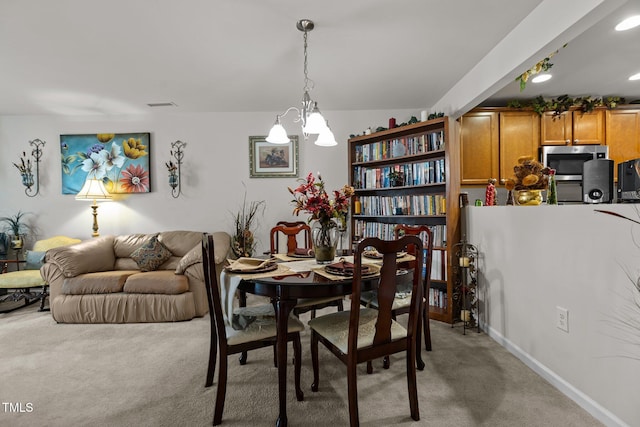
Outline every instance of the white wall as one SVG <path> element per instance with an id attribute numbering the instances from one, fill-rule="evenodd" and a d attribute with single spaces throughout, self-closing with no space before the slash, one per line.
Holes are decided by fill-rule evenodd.
<path id="1" fill-rule="evenodd" d="M 522 207 L 514 206 L 468 207 L 469 242 L 478 246 L 480 255 L 479 282 L 482 302 L 480 318 L 489 334 L 540 374 L 608 425 L 640 426 L 640 406 L 638 402 L 638 385 L 640 381 L 640 290 L 633 287 L 640 275 L 640 226 L 616 217 L 594 212 L 594 209 L 613 210 L 640 221 L 640 212 L 635 205 L 581 205 Z M 569 333 L 556 328 L 556 306 L 569 309 Z"/>
<path id="2" fill-rule="evenodd" d="M 59 138 L 60 134 L 147 132 L 151 132 L 150 156 L 152 193 L 131 195 L 115 202 L 100 204 L 98 217 L 101 235 L 185 229 L 201 231 L 233 231 L 233 215 L 241 205 L 246 184 L 247 200 L 266 200 L 266 209 L 257 233 L 259 241 L 258 253 L 268 249 L 268 230 L 277 220 L 292 219 L 291 197 L 286 187 L 296 185 L 296 178 L 249 178 L 249 136 L 267 134 L 277 113 L 222 113 L 200 114 L 158 113 L 145 116 L 81 116 L 71 117 L 35 116 L 0 116 L 0 216 L 13 215 L 19 210 L 33 213 L 27 219 L 39 229 L 38 238 L 61 234 L 86 239 L 91 237 L 92 219 L 90 203 L 76 201 L 73 195 L 62 195 Z M 407 121 L 412 115 L 421 116 L 419 111 L 397 110 L 393 111 L 324 111 L 340 145 L 334 147 L 319 147 L 303 139 L 298 125 L 286 119 L 282 122 L 290 134 L 300 134 L 300 155 L 299 176 L 304 177 L 309 171 L 320 171 L 329 189 L 339 188 L 347 182 L 347 140 L 350 134 L 362 133 L 366 127 L 387 126 L 389 117 L 396 117 L 398 123 Z M 30 151 L 28 141 L 36 138 L 46 141 L 41 165 L 40 194 L 32 199 L 26 196 L 17 170 L 11 162 L 17 162 L 23 150 Z M 170 158 L 170 144 L 178 139 L 187 142 L 183 166 L 182 195 L 176 199 L 171 197 L 165 164 Z"/>

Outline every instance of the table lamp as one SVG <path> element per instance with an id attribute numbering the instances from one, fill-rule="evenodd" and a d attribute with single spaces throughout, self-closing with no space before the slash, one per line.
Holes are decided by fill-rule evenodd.
<path id="1" fill-rule="evenodd" d="M 97 211 L 98 206 L 97 204 L 97 200 L 105 201 L 106 200 L 112 200 L 112 197 L 106 189 L 102 180 L 93 178 L 87 178 L 81 190 L 76 194 L 75 199 L 78 200 L 94 201 L 91 207 L 93 211 L 93 231 L 92 236 L 95 237 L 99 236 L 98 230 Z"/>

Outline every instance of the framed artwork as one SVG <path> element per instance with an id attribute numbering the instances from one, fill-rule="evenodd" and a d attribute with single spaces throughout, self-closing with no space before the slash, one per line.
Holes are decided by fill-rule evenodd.
<path id="1" fill-rule="evenodd" d="M 88 177 L 102 179 L 107 190 L 111 193 L 150 193 L 150 164 L 149 160 L 150 146 L 150 133 L 97 133 L 99 134 L 60 135 L 62 186 L 62 194 L 77 194 Z"/>
<path id="2" fill-rule="evenodd" d="M 250 178 L 257 178 L 290 177 L 298 177 L 298 135 L 289 136 L 291 141 L 287 144 L 273 144 L 266 141 L 265 136 L 249 136 L 249 150 Z"/>

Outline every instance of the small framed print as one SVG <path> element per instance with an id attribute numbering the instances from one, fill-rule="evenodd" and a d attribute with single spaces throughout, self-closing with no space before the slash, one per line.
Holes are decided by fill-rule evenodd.
<path id="1" fill-rule="evenodd" d="M 290 177 L 298 177 L 298 135 L 289 135 L 290 141 L 286 144 L 274 144 L 267 142 L 265 136 L 249 136 L 249 152 L 250 178 L 267 178 Z"/>

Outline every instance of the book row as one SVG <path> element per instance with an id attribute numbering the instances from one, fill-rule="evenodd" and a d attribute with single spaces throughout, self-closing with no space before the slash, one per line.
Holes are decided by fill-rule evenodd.
<path id="1" fill-rule="evenodd" d="M 354 222 L 354 235 L 358 240 L 365 237 L 377 237 L 384 240 L 391 240 L 395 238 L 395 228 L 397 224 L 392 224 L 368 221 L 356 219 Z M 429 227 L 432 232 L 433 238 L 433 246 L 437 248 L 442 248 L 446 247 L 446 224 L 441 224 L 439 225 L 434 225 Z M 423 244 L 426 243 L 423 236 Z"/>
<path id="2" fill-rule="evenodd" d="M 386 215 L 411 215 L 415 216 L 422 215 L 446 215 L 446 199 L 444 194 L 436 194 L 434 195 L 411 195 L 389 196 L 360 196 L 359 199 L 361 203 L 361 214 L 366 215 Z"/>
<path id="3" fill-rule="evenodd" d="M 377 160 L 382 160 L 409 155 L 419 154 L 444 149 L 444 131 L 433 132 L 380 141 L 368 144 L 359 145 L 355 147 L 355 162 L 365 162 Z"/>
<path id="4" fill-rule="evenodd" d="M 374 168 L 357 166 L 353 167 L 353 181 L 355 189 L 363 189 L 386 188 L 401 186 L 408 186 L 443 183 L 446 182 L 445 165 L 444 159 L 430 160 L 432 161 L 408 163 L 398 165 Z"/>
<path id="5" fill-rule="evenodd" d="M 446 291 L 440 289 L 430 288 L 428 297 L 429 305 L 437 307 L 443 309 L 447 309 L 448 304 L 447 301 L 447 295 Z"/>

